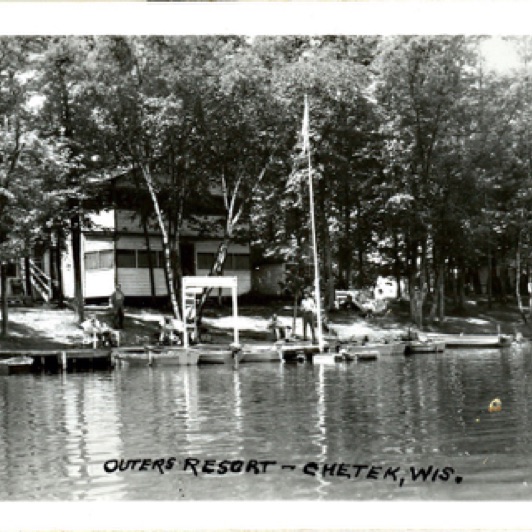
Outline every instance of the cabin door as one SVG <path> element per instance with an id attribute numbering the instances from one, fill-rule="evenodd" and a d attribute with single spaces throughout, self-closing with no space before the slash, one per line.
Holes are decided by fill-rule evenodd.
<path id="1" fill-rule="evenodd" d="M 195 249 L 193 243 L 186 243 L 180 244 L 180 248 L 181 262 L 182 272 L 183 276 L 190 276 L 195 275 Z"/>

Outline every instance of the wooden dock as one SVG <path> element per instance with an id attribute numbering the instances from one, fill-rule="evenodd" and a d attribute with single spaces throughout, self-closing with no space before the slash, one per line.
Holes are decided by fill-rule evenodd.
<path id="1" fill-rule="evenodd" d="M 15 358 L 31 358 L 33 362 L 27 369 L 32 372 L 40 372 L 44 371 L 53 372 L 85 370 L 98 369 L 109 369 L 113 367 L 113 362 L 110 349 L 75 348 L 73 349 L 39 350 L 15 349 L 0 351 L 0 362 Z"/>

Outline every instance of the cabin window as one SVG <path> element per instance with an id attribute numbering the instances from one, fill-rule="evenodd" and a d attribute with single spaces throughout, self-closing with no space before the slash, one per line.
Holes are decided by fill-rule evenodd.
<path id="1" fill-rule="evenodd" d="M 100 269 L 112 269 L 114 266 L 114 254 L 112 250 L 108 250 L 106 251 L 100 251 L 99 254 L 99 265 Z"/>
<path id="2" fill-rule="evenodd" d="M 197 256 L 197 269 L 205 270 L 209 270 L 212 268 L 215 258 L 215 253 L 198 253 Z"/>
<path id="3" fill-rule="evenodd" d="M 243 254 L 232 254 L 232 264 L 231 269 L 241 271 L 245 271 L 250 269 L 250 259 L 249 255 Z"/>
<path id="4" fill-rule="evenodd" d="M 117 250 L 116 255 L 117 268 L 136 268 L 136 250 Z"/>
<path id="5" fill-rule="evenodd" d="M 111 269 L 113 266 L 113 250 L 106 250 L 102 251 L 89 252 L 85 253 L 85 270 L 107 269 Z"/>
<path id="6" fill-rule="evenodd" d="M 246 271 L 250 269 L 250 259 L 248 254 L 228 254 L 224 264 L 224 270 L 241 271 Z M 215 253 L 197 253 L 197 268 L 205 270 L 205 269 L 210 270 L 214 262 L 216 255 Z"/>
<path id="7" fill-rule="evenodd" d="M 98 269 L 99 265 L 99 261 L 98 252 L 92 252 L 88 253 L 85 253 L 85 266 L 86 270 Z"/>
<path id="8" fill-rule="evenodd" d="M 137 268 L 149 268 L 150 264 L 149 263 L 149 256 L 151 253 L 151 264 L 152 268 L 158 268 L 158 252 L 156 251 L 139 250 L 137 253 Z"/>

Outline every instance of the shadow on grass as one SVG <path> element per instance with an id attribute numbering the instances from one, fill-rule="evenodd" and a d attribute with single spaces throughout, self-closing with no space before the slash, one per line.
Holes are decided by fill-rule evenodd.
<path id="1" fill-rule="evenodd" d="M 50 337 L 51 332 L 45 332 L 29 325 L 12 322 L 8 324 L 8 336 L 4 337 L 0 336 L 0 350 L 4 350 L 12 348 L 17 349 L 47 350 L 65 347 L 72 347 L 74 344 L 74 338 L 71 342 L 63 341 L 58 341 Z"/>

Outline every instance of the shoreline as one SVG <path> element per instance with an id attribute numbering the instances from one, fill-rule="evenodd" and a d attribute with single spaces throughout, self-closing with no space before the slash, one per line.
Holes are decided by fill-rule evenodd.
<path id="1" fill-rule="evenodd" d="M 431 323 L 420 329 L 409 320 L 407 301 L 391 301 L 385 315 L 365 319 L 354 311 L 332 311 L 328 313 L 328 323 L 339 339 L 365 337 L 372 341 L 392 341 L 396 336 L 403 335 L 410 330 L 414 332 L 449 334 L 498 334 L 513 335 L 517 333 L 527 340 L 532 339 L 531 322 L 525 324 L 515 304 L 493 303 L 491 310 L 483 300 L 469 303 L 461 313 L 450 312 L 443 324 Z M 75 312 L 71 309 L 60 309 L 42 306 L 29 307 L 13 307 L 9 309 L 9 337 L 0 339 L 0 352 L 26 350 L 61 350 L 88 347 L 83 345 L 83 333 L 77 322 Z M 239 309 L 237 323 L 241 337 L 259 337 L 265 340 L 273 339 L 267 324 L 272 314 L 276 313 L 283 324 L 293 326 L 293 307 L 283 301 L 262 305 L 242 305 Z M 125 328 L 121 332 L 121 346 L 137 346 L 150 342 L 159 329 L 159 321 L 165 313 L 156 309 L 126 307 Z M 234 323 L 228 307 L 211 307 L 206 310 L 203 324 L 209 328 L 213 334 L 225 338 L 232 330 Z M 87 306 L 85 315 L 94 314 L 104 323 L 112 324 L 110 309 L 106 307 Z M 302 319 L 298 314 L 294 334 L 302 337 Z"/>

